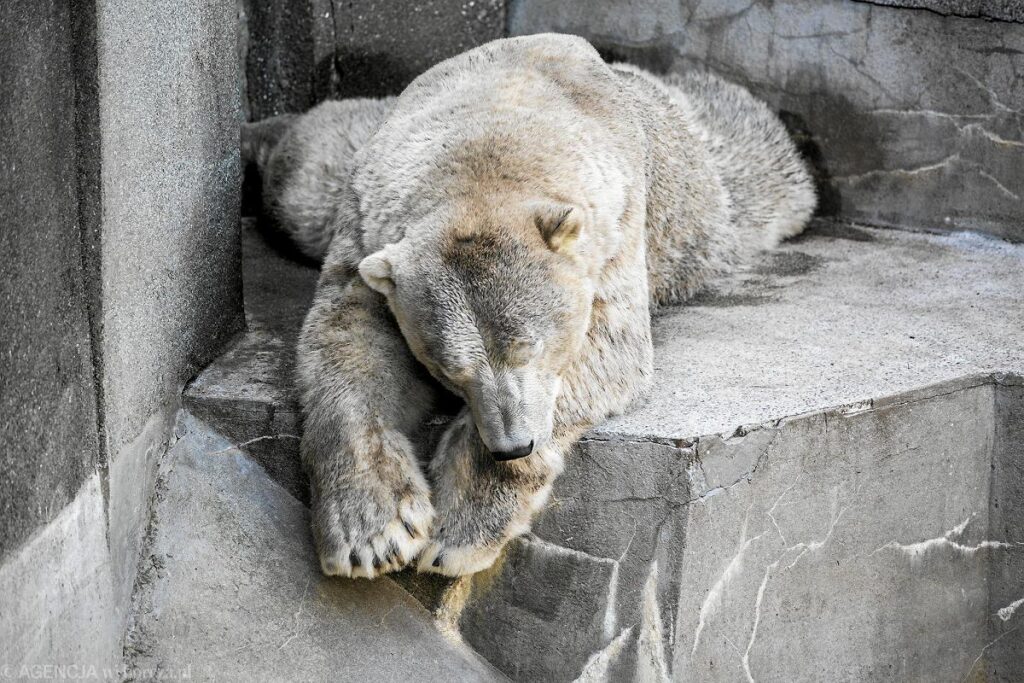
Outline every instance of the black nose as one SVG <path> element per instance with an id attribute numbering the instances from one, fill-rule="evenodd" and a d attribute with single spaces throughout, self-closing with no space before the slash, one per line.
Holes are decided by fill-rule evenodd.
<path id="1" fill-rule="evenodd" d="M 506 451 L 494 452 L 492 450 L 492 455 L 496 461 L 505 461 L 517 459 L 525 457 L 533 453 L 534 443 L 532 440 L 528 445 L 518 448 Z"/>

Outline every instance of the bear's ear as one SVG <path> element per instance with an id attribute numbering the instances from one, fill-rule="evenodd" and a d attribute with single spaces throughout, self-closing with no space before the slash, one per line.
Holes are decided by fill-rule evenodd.
<path id="1" fill-rule="evenodd" d="M 578 239 L 582 230 L 582 223 L 580 211 L 569 205 L 552 203 L 540 205 L 535 209 L 534 219 L 537 227 L 549 247 L 555 252 L 566 253 Z"/>
<path id="2" fill-rule="evenodd" d="M 359 274 L 367 285 L 383 295 L 388 296 L 394 291 L 393 267 L 385 248 L 362 259 L 358 267 Z"/>

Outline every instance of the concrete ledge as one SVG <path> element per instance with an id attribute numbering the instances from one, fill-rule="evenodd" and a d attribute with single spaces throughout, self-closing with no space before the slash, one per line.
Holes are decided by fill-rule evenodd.
<path id="1" fill-rule="evenodd" d="M 1013 342 L 1024 328 L 1024 246 L 966 233 L 944 236 L 822 224 L 768 256 L 762 265 L 717 282 L 690 304 L 667 312 L 655 321 L 655 384 L 635 409 L 596 428 L 588 438 L 598 440 L 626 439 L 685 446 L 700 436 L 741 434 L 753 425 L 837 407 L 869 406 L 875 401 L 970 376 L 1024 371 L 1024 350 Z M 291 378 L 295 338 L 315 286 L 316 269 L 281 258 L 249 225 L 244 231 L 247 333 L 237 344 L 202 373 L 184 391 L 185 406 L 244 447 L 290 491 L 302 497 L 303 478 L 297 464 L 299 411 Z"/>
<path id="2" fill-rule="evenodd" d="M 436 629 L 429 614 L 411 596 L 389 580 L 336 581 L 321 576 L 309 536 L 307 511 L 226 439 L 190 415 L 182 414 L 176 429 L 177 440 L 161 467 L 156 507 L 133 606 L 133 618 L 126 645 L 129 671 L 161 672 L 170 677 L 204 680 L 435 680 L 502 681 L 503 677 L 456 638 L 448 639 Z"/>
<path id="3" fill-rule="evenodd" d="M 763 265 L 718 282 L 690 305 L 668 312 L 655 321 L 657 379 L 648 397 L 636 409 L 593 430 L 582 442 L 530 537 L 514 543 L 497 569 L 443 588 L 403 578 L 482 654 L 515 680 L 571 679 L 598 666 L 608 679 L 670 675 L 677 680 L 730 680 L 752 676 L 783 680 L 811 677 L 957 680 L 977 674 L 1008 681 L 1020 676 L 1019 599 L 1024 597 L 1024 453 L 1024 353 L 1018 338 L 1024 326 L 1024 247 L 972 235 L 942 236 L 821 225 L 768 257 Z M 289 378 L 293 338 L 316 272 L 283 262 L 251 232 L 246 236 L 247 291 L 272 299 L 250 302 L 250 333 L 187 388 L 186 404 L 228 434 L 295 495 L 304 495 L 297 454 L 298 414 Z"/>

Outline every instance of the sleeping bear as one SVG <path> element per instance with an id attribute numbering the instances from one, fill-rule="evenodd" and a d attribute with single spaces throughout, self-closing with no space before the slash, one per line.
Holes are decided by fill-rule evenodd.
<path id="1" fill-rule="evenodd" d="M 260 167 L 266 215 L 306 254 L 323 262 L 318 288 L 298 345 L 298 378 L 304 417 L 301 457 L 310 478 L 313 533 L 325 574 L 368 578 L 407 567 L 453 576 L 489 568 L 509 540 L 527 531 L 580 436 L 639 396 L 652 372 L 651 316 L 658 308 L 684 301 L 712 277 L 745 263 L 804 228 L 816 205 L 811 177 L 779 120 L 746 90 L 704 73 L 656 77 L 632 66 L 606 64 L 584 39 L 550 34 L 494 41 L 434 66 L 396 98 L 325 102 L 307 113 L 249 127 L 244 145 Z M 416 434 L 452 393 L 465 403 L 429 452 Z"/>

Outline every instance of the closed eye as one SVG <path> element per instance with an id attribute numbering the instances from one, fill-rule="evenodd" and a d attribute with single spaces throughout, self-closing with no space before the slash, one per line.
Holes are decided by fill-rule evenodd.
<path id="1" fill-rule="evenodd" d="M 519 340 L 509 345 L 506 359 L 507 363 L 513 367 L 520 367 L 527 364 L 533 359 L 539 355 L 543 349 L 543 342 L 531 340 Z"/>

